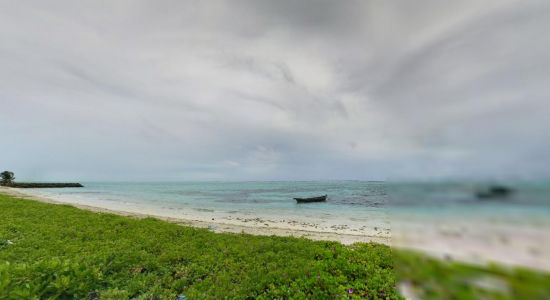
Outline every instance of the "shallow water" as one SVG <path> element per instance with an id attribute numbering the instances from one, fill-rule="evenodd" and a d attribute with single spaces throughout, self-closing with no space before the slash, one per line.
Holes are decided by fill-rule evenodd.
<path id="1" fill-rule="evenodd" d="M 473 220 L 491 220 L 519 223 L 535 221 L 550 221 L 550 184 L 546 182 L 510 182 L 500 183 L 514 190 L 509 196 L 491 199 L 480 199 L 476 197 L 476 192 L 483 190 L 493 184 L 489 182 L 427 182 L 423 183 L 386 183 L 386 189 L 388 193 L 387 199 L 388 210 L 394 218 L 405 216 L 420 218 L 440 219 L 447 220 L 466 218 Z"/>
<path id="2" fill-rule="evenodd" d="M 229 220 L 259 218 L 275 221 L 296 222 L 318 225 L 326 229 L 347 226 L 353 232 L 368 234 L 366 228 L 376 227 L 389 230 L 391 221 L 400 218 L 447 220 L 467 218 L 519 223 L 524 222 L 544 222 L 550 220 L 550 185 L 545 183 L 522 182 L 505 183 L 516 191 L 506 199 L 482 200 L 475 198 L 475 192 L 490 184 L 481 182 L 419 183 L 394 183 L 359 181 L 314 181 L 292 182 L 275 181 L 277 182 L 180 182 L 114 183 L 89 182 L 84 184 L 85 188 L 71 189 L 32 189 L 31 193 L 68 202 L 121 210 L 204 220 L 221 219 Z M 326 203 L 297 204 L 292 198 L 322 195 L 329 195 Z"/>
<path id="3" fill-rule="evenodd" d="M 138 210 L 145 213 L 156 214 L 174 217 L 193 218 L 201 220 L 219 219 L 228 220 L 246 220 L 256 218 L 288 223 L 296 222 L 326 229 L 331 232 L 335 228 L 349 229 L 349 233 L 365 233 L 365 226 L 389 228 L 386 212 L 387 200 L 383 182 L 346 181 L 331 181 L 329 182 L 184 182 L 130 183 L 105 183 L 95 182 L 83 183 L 85 187 L 76 189 L 33 189 L 31 193 L 67 202 L 96 206 L 120 210 Z M 324 203 L 297 204 L 293 198 L 313 196 L 328 194 L 328 200 Z"/>

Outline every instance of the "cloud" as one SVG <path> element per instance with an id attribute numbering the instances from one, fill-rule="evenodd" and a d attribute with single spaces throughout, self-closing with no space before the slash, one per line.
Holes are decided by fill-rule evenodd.
<path id="1" fill-rule="evenodd" d="M 103 2 L 91 1 L 46 3 L 35 1 L 0 4 L 0 119 L 3 168 L 15 170 L 20 178 L 102 180 L 275 179 L 357 179 L 479 177 L 549 177 L 547 151 L 550 134 L 545 123 L 550 113 L 547 103 L 549 92 L 550 43 L 544 37 L 550 14 L 550 5 L 543 1 L 460 1 L 444 4 L 440 1 L 236 1 L 133 1 Z"/>

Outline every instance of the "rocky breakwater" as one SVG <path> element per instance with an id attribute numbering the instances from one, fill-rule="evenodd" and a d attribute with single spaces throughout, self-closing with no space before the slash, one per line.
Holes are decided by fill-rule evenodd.
<path id="1" fill-rule="evenodd" d="M 14 182 L 6 186 L 10 187 L 19 188 L 70 188 L 83 187 L 83 185 L 79 183 L 42 183 L 38 182 L 34 183 L 22 182 Z"/>

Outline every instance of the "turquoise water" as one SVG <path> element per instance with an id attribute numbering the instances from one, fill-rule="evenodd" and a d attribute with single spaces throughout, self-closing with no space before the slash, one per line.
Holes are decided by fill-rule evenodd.
<path id="1" fill-rule="evenodd" d="M 178 182 L 156 183 L 104 183 L 94 182 L 84 183 L 85 188 L 73 189 L 40 189 L 41 192 L 51 195 L 69 195 L 87 198 L 95 198 L 114 201 L 129 201 L 133 202 L 196 206 L 200 208 L 221 209 L 282 209 L 293 210 L 302 209 L 305 205 L 298 205 L 292 198 L 297 197 L 305 197 L 328 194 L 330 199 L 325 203 L 308 204 L 307 208 L 313 210 L 343 210 L 347 209 L 358 210 L 381 207 L 386 204 L 386 194 L 383 182 L 335 181 L 333 182 Z"/>
<path id="2" fill-rule="evenodd" d="M 486 218 L 493 217 L 521 219 L 546 218 L 550 217 L 550 185 L 546 183 L 506 183 L 516 191 L 506 199 L 482 200 L 475 198 L 475 192 L 489 183 L 394 183 L 359 181 L 339 181 L 277 182 L 172 182 L 140 183 L 118 183 L 84 182 L 85 187 L 77 189 L 37 189 L 32 192 L 53 198 L 70 199 L 82 204 L 106 206 L 113 203 L 117 208 L 135 206 L 145 210 L 162 209 L 172 211 L 184 211 L 189 215 L 199 215 L 205 218 L 215 214 L 270 217 L 279 218 L 283 217 L 315 221 L 324 220 L 332 224 L 347 224 L 349 220 L 358 228 L 362 223 L 371 225 L 384 223 L 388 212 L 428 217 L 465 216 Z M 292 198 L 322 195 L 328 194 L 327 203 L 297 204 Z"/>
<path id="3" fill-rule="evenodd" d="M 248 218 L 258 217 L 270 220 L 286 220 L 311 223 L 312 227 L 323 223 L 325 229 L 346 223 L 350 231 L 361 232 L 366 224 L 381 227 L 387 222 L 386 217 L 387 197 L 383 182 L 346 181 L 328 181 L 326 182 L 174 182 L 140 183 L 116 183 L 84 182 L 84 188 L 50 189 L 34 189 L 32 193 L 68 202 L 102 207 L 120 210 L 136 211 L 167 216 L 204 220 L 217 219 L 229 220 L 233 217 Z M 323 203 L 297 204 L 293 198 L 323 195 L 328 194 L 328 200 Z"/>
<path id="4" fill-rule="evenodd" d="M 550 182 L 501 182 L 497 183 L 487 182 L 429 182 L 395 183 L 389 182 L 384 185 L 390 197 L 390 204 L 394 206 L 423 206 L 427 207 L 432 206 L 461 205 L 475 207 L 476 205 L 489 203 L 505 206 L 511 204 L 516 205 L 535 206 L 539 205 L 544 206 L 550 205 Z M 485 189 L 493 184 L 503 185 L 513 190 L 513 193 L 507 198 L 483 200 L 475 197 L 476 192 Z"/>
<path id="5" fill-rule="evenodd" d="M 388 193 L 388 206 L 390 211 L 396 213 L 405 213 L 428 217 L 459 217 L 512 219 L 516 220 L 527 219 L 550 219 L 550 183 L 544 182 L 507 182 L 503 184 L 512 189 L 513 193 L 506 197 L 491 199 L 480 199 L 476 198 L 476 192 L 485 189 L 493 184 L 489 182 L 450 182 L 444 183 L 428 182 L 424 183 L 386 183 L 386 189 Z"/>

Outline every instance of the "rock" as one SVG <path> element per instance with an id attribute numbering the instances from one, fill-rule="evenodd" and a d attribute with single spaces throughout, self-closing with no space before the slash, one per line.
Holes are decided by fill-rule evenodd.
<path id="1" fill-rule="evenodd" d="M 83 185 L 79 183 L 38 183 L 18 182 L 14 182 L 10 184 L 10 187 L 19 188 L 59 188 L 78 187 L 83 187 Z"/>

